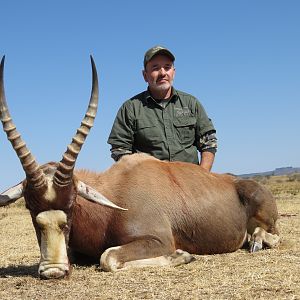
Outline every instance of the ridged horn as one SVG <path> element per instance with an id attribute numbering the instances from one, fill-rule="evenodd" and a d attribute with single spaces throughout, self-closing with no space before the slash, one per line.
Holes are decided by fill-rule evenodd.
<path id="1" fill-rule="evenodd" d="M 54 175 L 53 181 L 56 186 L 66 186 L 71 182 L 76 161 L 78 155 L 81 149 L 90 130 L 93 126 L 97 111 L 98 105 L 98 93 L 99 95 L 98 86 L 98 79 L 96 67 L 92 56 L 90 56 L 92 69 L 92 88 L 90 100 L 88 108 L 84 118 L 81 124 L 72 140 L 71 144 L 68 145 L 67 149 L 62 158 Z"/>
<path id="2" fill-rule="evenodd" d="M 0 117 L 3 127 L 8 139 L 11 143 L 21 163 L 26 175 L 27 181 L 32 187 L 41 187 L 45 182 L 45 176 L 31 153 L 28 149 L 20 134 L 16 129 L 16 127 L 11 118 L 6 101 L 5 95 L 4 84 L 4 66 L 5 56 L 3 56 L 1 61 L 0 72 Z"/>

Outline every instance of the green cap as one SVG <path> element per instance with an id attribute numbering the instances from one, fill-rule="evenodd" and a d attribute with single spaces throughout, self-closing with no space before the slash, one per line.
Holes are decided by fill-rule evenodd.
<path id="1" fill-rule="evenodd" d="M 171 58 L 171 59 L 174 63 L 175 59 L 175 56 L 166 48 L 161 46 L 155 46 L 151 48 L 145 53 L 144 60 L 144 66 L 145 68 L 147 64 L 155 55 L 159 54 L 166 55 Z"/>

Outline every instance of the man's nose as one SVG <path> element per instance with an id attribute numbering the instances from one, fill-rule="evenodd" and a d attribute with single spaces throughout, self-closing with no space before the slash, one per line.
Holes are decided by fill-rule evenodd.
<path id="1" fill-rule="evenodd" d="M 160 75 L 165 75 L 166 73 L 165 67 L 164 69 L 163 67 L 161 68 L 160 68 L 159 72 L 160 70 Z"/>

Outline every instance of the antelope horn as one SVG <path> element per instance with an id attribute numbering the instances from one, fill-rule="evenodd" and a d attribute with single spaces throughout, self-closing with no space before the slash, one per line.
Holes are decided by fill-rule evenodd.
<path id="1" fill-rule="evenodd" d="M 21 137 L 22 136 L 18 133 L 10 115 L 6 101 L 4 87 L 4 66 L 5 56 L 3 56 L 1 61 L 0 70 L 0 118 L 3 125 L 3 128 L 6 133 L 8 139 L 11 143 L 19 159 L 26 174 L 27 182 L 33 187 L 40 187 L 45 184 L 45 176 L 34 158 L 31 153 L 27 148 L 26 144 Z"/>
<path id="2" fill-rule="evenodd" d="M 66 186 L 71 182 L 76 161 L 78 155 L 90 130 L 93 126 L 95 117 L 97 112 L 98 102 L 98 79 L 96 67 L 92 56 L 90 56 L 91 60 L 92 70 L 92 88 L 90 100 L 88 108 L 84 118 L 81 124 L 72 140 L 71 144 L 69 144 L 66 151 L 63 156 L 62 160 L 60 161 L 56 171 L 54 177 L 53 181 L 56 186 Z"/>
<path id="3" fill-rule="evenodd" d="M 23 196 L 23 184 L 22 182 L 17 185 L 11 188 L 0 194 L 0 206 L 5 206 L 9 204 L 14 202 L 19 199 Z"/>
<path id="4" fill-rule="evenodd" d="M 118 206 L 109 200 L 104 196 L 100 193 L 90 186 L 87 185 L 81 181 L 79 181 L 77 186 L 78 192 L 79 195 L 87 200 L 115 209 L 116 209 L 125 211 L 129 209 L 126 209 L 119 206 Z"/>

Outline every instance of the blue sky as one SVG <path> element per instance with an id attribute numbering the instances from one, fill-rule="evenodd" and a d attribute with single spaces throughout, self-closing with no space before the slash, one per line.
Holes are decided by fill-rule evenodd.
<path id="1" fill-rule="evenodd" d="M 259 0 L 245 1 L 203 1 L 199 0 L 189 1 L 144 1 L 140 0 L 120 1 L 61 1 L 11 1 L 1 1 L 0 36 L 0 55 L 6 55 L 5 76 L 6 97 L 13 119 L 32 153 L 39 163 L 59 160 L 79 125 L 86 109 L 90 94 L 91 78 L 89 55 L 93 55 L 98 69 L 100 90 L 100 103 L 96 122 L 78 158 L 77 167 L 101 171 L 107 169 L 113 162 L 110 156 L 109 146 L 106 142 L 117 110 L 124 101 L 147 87 L 141 75 L 144 52 L 152 46 L 160 44 L 170 48 L 176 57 L 176 70 L 175 87 L 196 96 L 202 103 L 217 129 L 219 144 L 213 171 L 221 173 L 228 172 L 239 174 L 272 170 L 277 167 L 291 166 L 299 167 L 300 141 L 298 131 L 300 127 L 300 1 Z M 4 133 L 0 130 L 0 192 L 20 181 L 25 176 L 18 159 Z"/>

